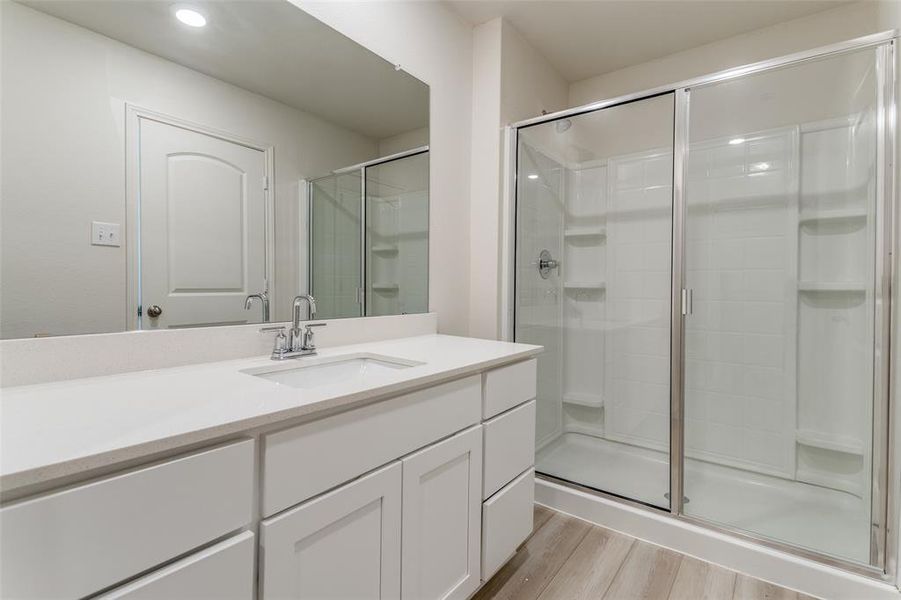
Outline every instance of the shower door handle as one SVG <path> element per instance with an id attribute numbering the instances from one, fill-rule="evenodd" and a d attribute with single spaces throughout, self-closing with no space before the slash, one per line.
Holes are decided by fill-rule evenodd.
<path id="1" fill-rule="evenodd" d="M 686 316 L 691 315 L 693 311 L 693 289 L 683 288 L 681 290 L 681 315 Z"/>

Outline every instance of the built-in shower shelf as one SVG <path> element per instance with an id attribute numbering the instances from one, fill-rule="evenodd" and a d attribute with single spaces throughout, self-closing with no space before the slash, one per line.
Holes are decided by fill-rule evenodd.
<path id="1" fill-rule="evenodd" d="M 807 430 L 798 430 L 796 434 L 796 440 L 799 445 L 855 455 L 863 455 L 865 451 L 864 444 L 860 441 L 827 434 L 820 433 Z"/>
<path id="2" fill-rule="evenodd" d="M 606 288 L 606 283 L 601 281 L 568 281 L 563 284 L 564 289 L 581 290 L 602 290 Z"/>
<path id="3" fill-rule="evenodd" d="M 396 245 L 386 244 L 381 244 L 377 245 L 372 245 L 371 249 L 373 253 L 382 254 L 395 254 L 398 252 L 398 248 Z"/>
<path id="4" fill-rule="evenodd" d="M 823 282 L 801 281 L 797 284 L 800 292 L 823 292 L 846 293 L 863 293 L 866 289 L 866 285 L 861 282 Z"/>
<path id="5" fill-rule="evenodd" d="M 839 209 L 835 210 L 814 212 L 807 214 L 802 212 L 799 217 L 799 224 L 814 224 L 828 222 L 837 222 L 865 220 L 868 215 L 865 209 L 854 208 L 852 209 Z"/>
<path id="6" fill-rule="evenodd" d="M 602 226 L 583 226 L 581 227 L 569 227 L 564 230 L 564 237 L 569 238 L 601 238 L 606 237 L 606 227 Z"/>
<path id="7" fill-rule="evenodd" d="M 603 407 L 603 401 L 601 396 L 597 394 L 581 393 L 571 392 L 563 394 L 563 403 L 572 405 L 576 405 L 593 408 L 599 408 Z"/>
<path id="8" fill-rule="evenodd" d="M 373 283 L 371 287 L 373 291 L 384 292 L 396 292 L 399 288 L 398 284 L 394 283 Z"/>

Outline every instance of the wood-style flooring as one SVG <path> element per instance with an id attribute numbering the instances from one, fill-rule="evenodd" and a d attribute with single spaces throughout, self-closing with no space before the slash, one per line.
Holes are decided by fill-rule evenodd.
<path id="1" fill-rule="evenodd" d="M 811 597 L 636 539 L 536 505 L 533 534 L 517 553 L 476 595 L 473 600 L 560 600 L 599 599 L 699 600 L 811 600 Z"/>

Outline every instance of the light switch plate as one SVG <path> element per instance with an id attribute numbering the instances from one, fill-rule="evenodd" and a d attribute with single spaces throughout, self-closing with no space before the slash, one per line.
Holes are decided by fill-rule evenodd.
<path id="1" fill-rule="evenodd" d="M 121 228 L 120 224 L 93 221 L 92 224 L 92 234 L 91 241 L 92 245 L 120 247 Z"/>

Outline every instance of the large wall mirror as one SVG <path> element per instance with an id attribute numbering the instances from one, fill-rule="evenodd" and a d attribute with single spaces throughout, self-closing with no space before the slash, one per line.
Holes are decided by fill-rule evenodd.
<path id="1" fill-rule="evenodd" d="M 0 208 L 0 338 L 14 338 L 283 321 L 290 319 L 293 296 L 309 293 L 317 297 L 317 318 L 329 318 L 425 312 L 428 308 L 429 86 L 321 23 L 286 0 L 169 2 L 157 0 L 8 0 L 0 3 L 2 27 L 2 196 Z"/>

